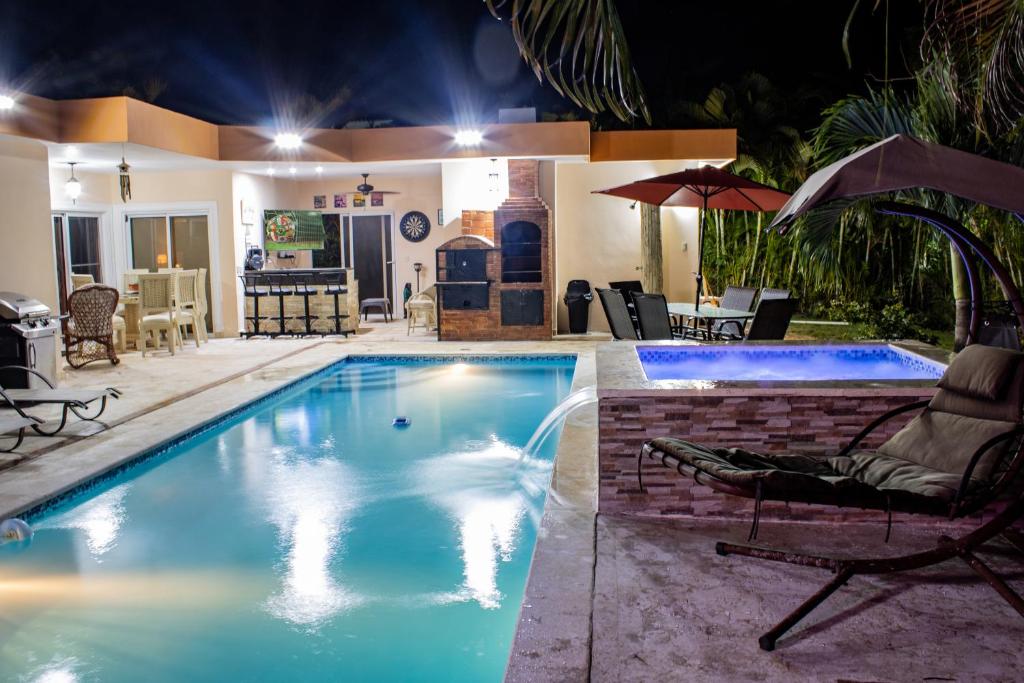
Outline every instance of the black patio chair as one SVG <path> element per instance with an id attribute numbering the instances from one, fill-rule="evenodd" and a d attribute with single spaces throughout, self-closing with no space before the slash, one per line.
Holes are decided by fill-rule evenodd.
<path id="1" fill-rule="evenodd" d="M 938 564 L 959 556 L 1024 617 L 1024 599 L 974 554 L 987 542 L 1000 535 L 1024 553 L 1024 534 L 1010 527 L 1024 518 L 1024 491 L 1020 482 L 1024 461 L 1022 406 L 1024 402 L 1024 353 L 976 344 L 966 347 L 947 368 L 932 399 L 901 406 L 875 419 L 843 449 L 831 457 L 814 457 L 801 453 L 756 453 L 737 448 L 710 447 L 666 436 L 646 442 L 638 458 L 638 481 L 643 492 L 641 464 L 647 457 L 717 491 L 755 499 L 749 541 L 757 537 L 762 500 L 773 500 L 881 510 L 887 514 L 886 542 L 890 535 L 893 511 L 962 518 L 999 503 L 977 528 L 958 537 L 939 536 L 933 548 L 892 557 L 837 558 L 724 542 L 715 544 L 718 555 L 738 554 L 753 558 L 831 570 L 836 576 L 758 640 L 762 650 L 773 650 L 777 640 L 856 574 L 890 574 Z M 891 418 L 923 408 L 920 414 L 876 450 L 857 448 L 864 438 Z"/>
<path id="2" fill-rule="evenodd" d="M 633 293 L 644 293 L 642 282 L 638 280 L 632 280 L 628 281 L 621 281 L 609 282 L 609 287 L 621 293 L 628 309 L 633 326 L 638 337 L 640 333 L 639 323 L 633 300 Z"/>
<path id="3" fill-rule="evenodd" d="M 752 310 L 757 293 L 757 288 L 728 285 L 723 295 L 719 301 L 719 307 L 733 310 L 748 311 Z M 738 319 L 722 319 L 714 322 L 711 330 L 713 336 L 719 336 L 726 332 L 735 334 L 742 337 L 744 332 L 746 321 Z"/>
<path id="4" fill-rule="evenodd" d="M 618 340 L 627 339 L 637 340 L 638 337 L 623 296 L 620 291 L 613 289 L 596 288 L 600 300 L 614 338 Z"/>
<path id="5" fill-rule="evenodd" d="M 661 294 L 639 293 L 633 292 L 633 298 L 640 329 L 640 338 L 644 340 L 669 340 L 683 337 L 679 328 L 673 325 L 667 306 L 666 298 Z"/>
<path id="6" fill-rule="evenodd" d="M 770 288 L 762 288 L 759 299 L 758 301 L 776 299 L 786 299 L 790 298 L 790 290 L 786 289 Z"/>
<path id="7" fill-rule="evenodd" d="M 726 327 L 719 333 L 718 338 L 724 340 L 780 340 L 784 339 L 793 315 L 799 303 L 797 299 L 785 298 L 787 299 L 776 299 L 760 300 L 755 311 L 755 314 L 745 335 L 740 327 L 740 334 L 732 334 L 731 330 L 737 328 L 732 326 Z"/>

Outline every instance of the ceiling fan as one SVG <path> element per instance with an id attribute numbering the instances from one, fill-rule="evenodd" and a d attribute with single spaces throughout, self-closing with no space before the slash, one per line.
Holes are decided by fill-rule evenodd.
<path id="1" fill-rule="evenodd" d="M 347 192 L 344 194 L 353 195 L 367 195 L 372 192 L 376 192 L 382 194 L 399 194 L 399 191 L 379 190 L 375 190 L 375 187 L 368 182 L 369 173 L 362 173 L 363 182 L 357 186 L 355 190 Z"/>

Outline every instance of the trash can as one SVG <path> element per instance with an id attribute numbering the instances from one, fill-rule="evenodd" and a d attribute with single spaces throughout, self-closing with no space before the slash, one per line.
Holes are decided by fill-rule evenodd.
<path id="1" fill-rule="evenodd" d="M 563 300 L 568 309 L 569 329 L 571 334 L 584 334 L 588 331 L 589 315 L 589 307 L 593 299 L 589 282 L 585 280 L 571 280 L 568 284 L 565 296 Z"/>

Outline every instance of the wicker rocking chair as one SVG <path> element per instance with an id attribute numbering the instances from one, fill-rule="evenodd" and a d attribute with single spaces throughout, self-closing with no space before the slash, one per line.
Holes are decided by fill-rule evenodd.
<path id="1" fill-rule="evenodd" d="M 84 286 L 72 292 L 68 299 L 69 318 L 65 335 L 67 363 L 73 368 L 80 368 L 93 361 L 108 360 L 115 366 L 120 362 L 116 354 L 114 342 L 114 316 L 117 306 L 119 295 L 116 289 L 102 285 L 93 284 Z"/>
<path id="2" fill-rule="evenodd" d="M 933 398 L 894 409 L 873 421 L 844 449 L 830 458 L 815 458 L 800 454 L 759 454 L 740 449 L 712 448 L 672 438 L 657 438 L 643 445 L 637 468 L 648 457 L 718 491 L 755 499 L 755 509 L 749 540 L 756 538 L 762 500 L 778 500 L 882 510 L 888 514 L 887 541 L 894 511 L 963 518 L 996 503 L 994 516 L 972 531 L 956 538 L 940 535 L 933 549 L 892 557 L 837 558 L 722 542 L 715 544 L 718 555 L 732 554 L 829 570 L 836 576 L 758 640 L 762 650 L 773 650 L 777 640 L 856 574 L 890 574 L 938 564 L 957 557 L 963 560 L 1024 617 L 1024 600 L 975 554 L 984 544 L 1000 535 L 1024 553 L 1024 534 L 1010 527 L 1024 517 L 1024 493 L 1019 476 L 1024 468 L 1024 424 L 1021 407 L 1024 400 L 1024 353 L 973 344 L 964 349 L 948 367 Z M 857 449 L 859 442 L 890 418 L 921 408 L 923 412 L 876 450 Z"/>

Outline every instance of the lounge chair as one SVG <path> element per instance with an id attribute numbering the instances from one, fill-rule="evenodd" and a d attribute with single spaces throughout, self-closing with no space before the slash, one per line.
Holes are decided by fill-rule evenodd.
<path id="1" fill-rule="evenodd" d="M 81 419 L 90 421 L 97 420 L 105 410 L 108 398 L 118 399 L 122 393 L 115 388 L 95 389 L 69 389 L 57 388 L 42 374 L 30 368 L 11 365 L 0 367 L 0 371 L 19 370 L 36 376 L 46 384 L 47 388 L 38 389 L 0 388 L 0 397 L 11 407 L 24 417 L 23 408 L 35 405 L 57 405 L 61 407 L 61 419 L 56 429 L 44 429 L 39 423 L 30 425 L 34 431 L 41 435 L 52 436 L 60 432 L 66 426 L 69 410 Z M 99 408 L 94 414 L 89 414 L 90 406 L 99 401 Z"/>
<path id="2" fill-rule="evenodd" d="M 788 298 L 766 299 L 762 298 L 758 303 L 755 313 L 748 330 L 744 333 L 742 324 L 726 326 L 719 332 L 718 338 L 728 340 L 780 340 L 784 339 L 793 315 L 799 303 L 797 299 Z M 738 330 L 739 334 L 734 334 L 733 330 Z"/>
<path id="3" fill-rule="evenodd" d="M 15 414 L 0 414 L 0 452 L 10 452 L 18 448 L 23 441 L 26 428 L 43 423 L 43 420 L 27 414 L 8 399 L 0 389 L 0 396 L 9 408 L 14 410 Z M 16 433 L 15 442 L 9 446 L 2 445 L 2 441 L 7 439 L 11 433 Z"/>
<path id="4" fill-rule="evenodd" d="M 964 349 L 946 369 L 934 398 L 897 408 L 875 419 L 842 450 L 831 457 L 817 458 L 802 454 L 759 454 L 736 448 L 709 447 L 669 437 L 653 439 L 643 446 L 638 461 L 638 479 L 643 459 L 652 459 L 720 492 L 754 498 L 754 513 L 748 541 L 756 538 L 762 500 L 775 500 L 883 510 L 887 515 L 886 542 L 889 538 L 893 511 L 962 518 L 983 510 L 998 499 L 1003 506 L 973 531 L 955 538 L 940 536 L 932 549 L 893 557 L 837 558 L 721 542 L 715 544 L 718 555 L 738 554 L 760 559 L 832 570 L 836 577 L 759 639 L 761 649 L 773 650 L 778 639 L 856 574 L 885 574 L 922 568 L 961 557 L 1024 617 L 1024 600 L 974 554 L 987 542 L 1000 535 L 1024 552 L 1024 534 L 1009 527 L 1024 517 L 1024 497 L 1019 476 L 1024 466 L 1022 407 L 1024 400 L 1024 353 L 974 344 Z M 860 442 L 888 419 L 919 409 L 924 411 L 876 450 L 858 449 Z"/>
<path id="5" fill-rule="evenodd" d="M 622 294 L 619 290 L 596 288 L 612 333 L 614 338 L 618 340 L 626 339 L 637 340 L 638 336 Z"/>
<path id="6" fill-rule="evenodd" d="M 678 328 L 673 325 L 667 306 L 667 301 L 663 294 L 648 294 L 633 292 L 633 298 L 640 329 L 640 337 L 644 340 L 668 340 L 681 338 L 682 334 L 678 332 Z"/>

